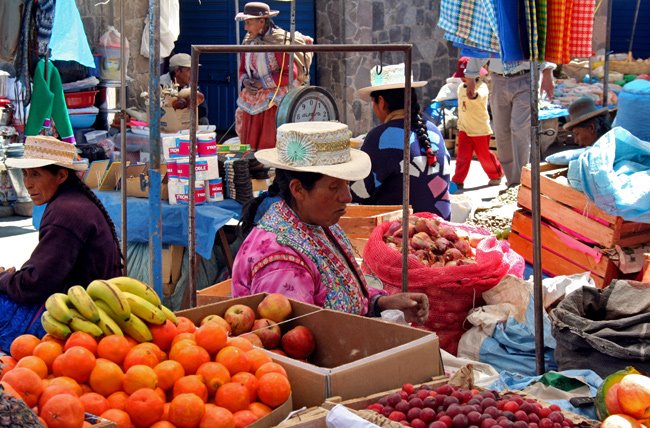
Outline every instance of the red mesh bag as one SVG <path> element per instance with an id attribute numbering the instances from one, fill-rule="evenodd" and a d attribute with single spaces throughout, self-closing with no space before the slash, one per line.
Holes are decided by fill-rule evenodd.
<path id="1" fill-rule="evenodd" d="M 472 308 L 482 305 L 481 293 L 493 287 L 508 273 L 521 278 L 523 274 L 525 263 L 522 257 L 510 249 L 508 241 L 499 241 L 484 228 L 447 222 L 429 213 L 419 213 L 414 215 L 426 218 L 435 218 L 441 223 L 476 234 L 485 236 L 476 247 L 476 264 L 444 267 L 430 267 L 423 264 L 413 254 L 408 257 L 408 291 L 425 293 L 429 299 L 430 312 L 424 327 L 435 331 L 440 339 L 440 346 L 451 354 L 456 354 L 458 342 L 464 331 L 463 323 L 468 313 Z M 401 253 L 389 247 L 383 240 L 383 236 L 393 222 L 388 222 L 376 226 L 365 247 L 363 268 L 365 272 L 375 275 L 383 282 L 385 290 L 392 294 L 401 291 L 401 276 L 402 270 Z"/>

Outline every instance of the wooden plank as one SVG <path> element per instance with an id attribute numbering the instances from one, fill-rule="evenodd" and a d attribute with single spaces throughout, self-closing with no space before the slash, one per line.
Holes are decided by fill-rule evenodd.
<path id="1" fill-rule="evenodd" d="M 582 268 L 586 271 L 588 270 L 602 277 L 606 275 L 610 262 L 609 258 L 604 255 L 598 261 L 591 255 L 583 251 L 590 251 L 591 247 L 581 242 L 567 234 L 542 222 L 541 227 L 541 238 L 543 248 L 564 258 L 572 261 L 572 263 Z M 532 241 L 532 217 L 518 210 L 513 216 L 512 229 L 530 241 Z M 599 251 L 596 247 L 595 251 Z"/>
<path id="2" fill-rule="evenodd" d="M 577 273 L 585 272 L 586 270 L 555 254 L 542 247 L 542 270 L 548 274 L 553 276 L 562 275 L 569 275 Z M 509 235 L 509 243 L 512 249 L 523 257 L 529 263 L 533 264 L 533 246 L 532 242 L 519 235 L 519 234 L 513 231 Z M 603 278 L 592 272 L 591 275 L 598 288 L 602 288 L 605 282 Z"/>
<path id="3" fill-rule="evenodd" d="M 349 204 L 346 208 L 346 212 L 344 217 L 367 217 L 384 214 L 384 213 L 399 210 L 402 208 L 401 205 L 355 205 Z"/>
<path id="4" fill-rule="evenodd" d="M 577 209 L 582 213 L 589 214 L 612 224 L 616 223 L 617 217 L 609 214 L 600 209 L 583 193 L 569 186 L 562 184 L 551 177 L 561 175 L 566 168 L 561 169 L 548 170 L 540 176 L 540 192 L 541 194 L 566 205 Z M 527 166 L 522 169 L 521 183 L 523 187 L 531 188 L 531 168 Z"/>
<path id="5" fill-rule="evenodd" d="M 346 214 L 341 217 L 338 224 L 343 228 L 349 238 L 368 238 L 377 225 L 389 221 L 402 218 L 402 210 L 400 206 L 388 205 L 370 206 L 348 205 Z M 412 209 L 409 210 L 412 214 Z"/>
<path id="6" fill-rule="evenodd" d="M 566 226 L 575 232 L 597 243 L 606 248 L 612 248 L 616 243 L 614 237 L 614 231 L 608 226 L 592 220 L 580 213 L 542 194 L 540 195 L 541 211 L 541 216 L 546 219 L 558 224 Z M 532 212 L 532 190 L 526 187 L 520 186 L 518 194 L 518 204 Z"/>
<path id="7" fill-rule="evenodd" d="M 363 252 L 368 241 L 368 238 L 349 238 L 353 248 L 354 249 L 357 256 L 361 258 L 363 257 Z"/>

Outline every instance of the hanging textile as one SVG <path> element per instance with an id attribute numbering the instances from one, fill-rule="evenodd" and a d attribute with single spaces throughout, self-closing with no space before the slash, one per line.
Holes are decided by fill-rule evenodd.
<path id="1" fill-rule="evenodd" d="M 537 42 L 539 58 L 545 58 L 546 37 L 547 31 L 547 0 L 537 0 L 536 6 L 537 20 L 537 30 L 538 38 Z"/>
<path id="2" fill-rule="evenodd" d="M 499 41 L 495 29 L 498 25 L 494 21 L 496 18 L 496 13 L 486 13 L 487 10 L 495 10 L 494 5 L 494 0 L 442 0 L 438 26 L 445 31 L 445 38 L 461 46 L 465 46 L 480 49 L 489 52 L 499 53 Z M 484 7 L 487 3 L 488 7 Z"/>
<path id="3" fill-rule="evenodd" d="M 525 17 L 527 29 L 529 60 L 538 60 L 539 58 L 538 44 L 537 21 L 537 17 L 535 4 L 535 0 L 524 0 L 525 13 Z"/>
<path id="4" fill-rule="evenodd" d="M 593 26 L 593 22 L 595 10 L 595 0 L 573 0 L 573 5 L 571 19 L 571 34 L 569 46 L 569 53 L 572 58 L 587 58 L 593 56 L 592 42 Z"/>
<path id="5" fill-rule="evenodd" d="M 50 46 L 52 53 L 51 60 L 75 61 L 87 67 L 94 68 L 95 64 L 78 8 L 74 0 L 56 0 L 56 12 Z"/>
<path id="6" fill-rule="evenodd" d="M 43 56 L 46 54 L 52 33 L 53 24 L 55 16 L 55 0 L 40 0 L 36 3 L 35 26 L 38 49 L 38 55 Z"/>
<path id="7" fill-rule="evenodd" d="M 501 58 L 504 63 L 504 68 L 508 62 L 523 61 L 527 59 L 528 53 L 526 30 L 519 25 L 523 22 L 524 12 L 519 1 L 503 0 L 497 0 L 496 4 L 497 10 L 497 16 L 499 24 L 498 29 L 498 34 L 501 45 Z"/>
<path id="8" fill-rule="evenodd" d="M 566 17 L 566 12 L 571 6 L 573 0 L 548 0 L 547 6 L 548 10 L 547 17 L 547 25 L 546 42 L 545 57 L 546 61 L 552 62 L 558 64 L 562 63 L 563 53 L 565 51 L 564 42 L 565 38 L 568 42 L 568 34 L 564 33 L 569 30 L 565 24 Z"/>
<path id="9" fill-rule="evenodd" d="M 21 18 L 24 8 L 24 0 L 4 0 L 0 2 L 0 63 L 13 63 L 18 48 L 20 33 L 20 26 Z"/>

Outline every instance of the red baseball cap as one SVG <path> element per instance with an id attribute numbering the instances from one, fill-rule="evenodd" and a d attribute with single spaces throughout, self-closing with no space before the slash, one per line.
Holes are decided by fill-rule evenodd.
<path id="1" fill-rule="evenodd" d="M 453 73 L 452 77 L 459 78 L 464 78 L 465 76 L 465 70 L 467 67 L 469 59 L 470 58 L 465 56 L 460 58 L 459 58 L 456 71 Z M 484 76 L 487 75 L 487 71 L 485 68 L 481 67 L 480 72 L 480 76 Z"/>

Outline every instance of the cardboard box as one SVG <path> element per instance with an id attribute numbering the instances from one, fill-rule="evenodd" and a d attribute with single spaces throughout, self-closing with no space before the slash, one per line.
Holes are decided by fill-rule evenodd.
<path id="1" fill-rule="evenodd" d="M 166 133 L 175 133 L 185 129 L 190 129 L 190 109 L 188 108 L 176 110 L 172 107 L 161 107 L 160 127 L 160 131 Z"/>
<path id="2" fill-rule="evenodd" d="M 201 306 L 226 300 L 230 299 L 232 294 L 231 290 L 232 284 L 232 279 L 226 279 L 226 280 L 205 288 L 197 291 L 196 295 L 197 306 Z"/>
<path id="3" fill-rule="evenodd" d="M 136 176 L 127 176 L 127 196 L 139 197 L 144 198 L 148 198 L 149 194 L 149 175 L 144 176 L 147 181 L 146 187 L 142 190 L 139 174 Z M 168 178 L 167 169 L 165 164 L 160 164 L 161 183 L 160 194 L 162 200 L 168 200 L 169 196 L 168 183 Z M 143 172 L 148 172 L 146 168 Z"/>
<path id="4" fill-rule="evenodd" d="M 170 245 L 167 247 L 162 249 L 162 287 L 164 296 L 170 296 L 173 292 L 181 276 L 183 259 L 185 248 L 184 246 Z"/>
<path id="5" fill-rule="evenodd" d="M 248 425 L 248 428 L 263 428 L 275 426 L 281 423 L 288 416 L 292 409 L 292 396 L 290 396 L 288 400 L 284 403 L 275 409 L 270 413 L 252 424 Z"/>
<path id="6" fill-rule="evenodd" d="M 347 206 L 345 215 L 341 217 L 338 223 L 343 229 L 350 240 L 353 247 L 359 256 L 363 256 L 363 251 L 370 235 L 377 225 L 386 222 L 402 218 L 402 207 L 399 205 L 353 205 L 351 204 Z M 411 214 L 413 209 L 410 209 Z"/>

